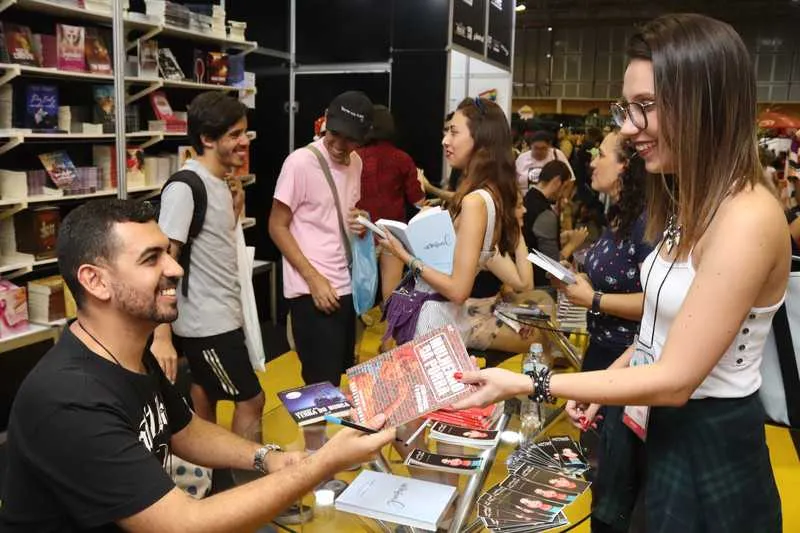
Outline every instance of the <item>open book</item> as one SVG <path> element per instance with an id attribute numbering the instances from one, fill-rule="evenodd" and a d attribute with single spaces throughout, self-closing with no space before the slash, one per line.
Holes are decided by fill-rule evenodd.
<path id="1" fill-rule="evenodd" d="M 402 243 L 406 250 L 426 264 L 439 271 L 448 274 L 452 274 L 456 236 L 455 231 L 450 213 L 438 207 L 432 207 L 421 211 L 406 224 L 402 222 L 388 219 L 381 219 L 373 223 L 362 217 L 357 220 L 383 238 L 384 236 L 381 226 L 385 228 Z"/>
<path id="2" fill-rule="evenodd" d="M 528 256 L 528 260 L 552 275 L 557 279 L 568 284 L 572 284 L 576 282 L 575 274 L 570 270 L 548 256 L 535 249 L 531 248 L 531 252 Z"/>

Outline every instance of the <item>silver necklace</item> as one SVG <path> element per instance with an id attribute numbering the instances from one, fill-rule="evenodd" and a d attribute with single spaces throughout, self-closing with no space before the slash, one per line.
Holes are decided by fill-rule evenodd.
<path id="1" fill-rule="evenodd" d="M 673 213 L 668 220 L 667 226 L 664 233 L 665 237 L 664 241 L 666 246 L 667 254 L 671 254 L 673 248 L 680 245 L 682 226 L 677 223 L 677 217 Z"/>

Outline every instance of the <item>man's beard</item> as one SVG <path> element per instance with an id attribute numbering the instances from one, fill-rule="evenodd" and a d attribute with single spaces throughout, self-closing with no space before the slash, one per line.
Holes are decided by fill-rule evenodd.
<path id="1" fill-rule="evenodd" d="M 141 291 L 137 291 L 123 282 L 115 283 L 112 287 L 114 300 L 117 302 L 118 308 L 132 318 L 148 321 L 159 324 L 174 322 L 178 316 L 177 305 L 159 309 L 158 302 L 158 294 L 161 290 L 178 286 L 176 281 L 165 278 L 159 285 L 156 292 L 148 295 Z"/>

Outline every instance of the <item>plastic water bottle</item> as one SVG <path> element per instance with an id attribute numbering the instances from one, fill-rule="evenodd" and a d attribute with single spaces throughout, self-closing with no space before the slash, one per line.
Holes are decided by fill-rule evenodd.
<path id="1" fill-rule="evenodd" d="M 523 373 L 532 372 L 536 369 L 537 365 L 542 364 L 544 351 L 541 343 L 534 343 L 530 345 L 529 352 L 523 357 L 522 371 Z"/>
<path id="2" fill-rule="evenodd" d="M 541 429 L 542 424 L 541 405 L 526 396 L 521 400 L 520 417 L 520 431 L 523 442 L 531 442 Z M 523 373 L 532 372 L 539 366 L 543 364 L 543 346 L 539 343 L 532 343 L 528 352 L 523 359 L 522 369 Z"/>

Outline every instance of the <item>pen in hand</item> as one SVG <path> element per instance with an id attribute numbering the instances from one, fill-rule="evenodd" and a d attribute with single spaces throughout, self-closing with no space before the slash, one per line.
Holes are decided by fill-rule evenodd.
<path id="1" fill-rule="evenodd" d="M 374 429 L 370 428 L 344 420 L 338 417 L 331 415 L 325 415 L 324 417 L 325 421 L 335 424 L 344 426 L 353 429 L 366 433 L 371 434 L 377 433 L 379 431 Z M 395 438 L 395 441 L 402 442 L 402 440 L 398 438 Z"/>

